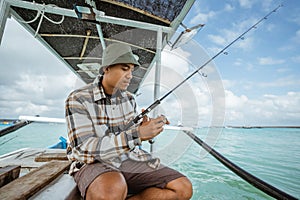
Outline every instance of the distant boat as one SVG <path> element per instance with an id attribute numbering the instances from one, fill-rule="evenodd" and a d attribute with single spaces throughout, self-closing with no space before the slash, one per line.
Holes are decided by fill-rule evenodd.
<path id="1" fill-rule="evenodd" d="M 0 125 L 12 125 L 17 121 L 15 120 L 7 120 L 3 119 L 5 120 L 0 120 Z"/>

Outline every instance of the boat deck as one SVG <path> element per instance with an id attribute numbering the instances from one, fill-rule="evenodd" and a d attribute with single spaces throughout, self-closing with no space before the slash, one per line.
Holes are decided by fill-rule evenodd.
<path id="1" fill-rule="evenodd" d="M 25 148 L 0 156 L 0 167 L 13 166 L 21 166 L 20 177 L 0 188 L 0 199 L 12 199 L 16 198 L 18 199 L 22 198 L 27 199 L 81 199 L 81 198 L 76 185 L 72 177 L 67 173 L 70 163 L 67 159 L 64 149 L 41 149 Z M 15 188 L 19 189 L 17 194 Z"/>

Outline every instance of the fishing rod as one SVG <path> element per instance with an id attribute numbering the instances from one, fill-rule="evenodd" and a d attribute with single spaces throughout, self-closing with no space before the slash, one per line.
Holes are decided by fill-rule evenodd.
<path id="1" fill-rule="evenodd" d="M 273 186 L 253 175 L 236 165 L 226 158 L 219 153 L 199 138 L 196 135 L 189 131 L 184 130 L 185 133 L 214 157 L 224 165 L 240 177 L 255 187 L 276 199 L 292 200 L 296 200 L 298 199 L 284 192 Z"/>
<path id="2" fill-rule="evenodd" d="M 140 120 L 152 110 L 160 104 L 162 100 L 163 100 L 172 93 L 184 83 L 196 74 L 207 65 L 221 54 L 226 52 L 224 51 L 227 49 L 240 39 L 243 39 L 243 36 L 247 34 L 250 30 L 255 29 L 257 25 L 268 18 L 272 13 L 276 12 L 279 8 L 283 6 L 281 3 L 280 5 L 266 15 L 249 28 L 235 39 L 221 50 L 206 62 L 198 68 L 186 78 L 172 89 L 167 93 L 159 99 L 158 99 L 153 103 L 146 109 L 138 115 L 124 127 L 124 130 L 128 130 L 129 128 L 135 124 L 137 124 L 139 121 Z"/>

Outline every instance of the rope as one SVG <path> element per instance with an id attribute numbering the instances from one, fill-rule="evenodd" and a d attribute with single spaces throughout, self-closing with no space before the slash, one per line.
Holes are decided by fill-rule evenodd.
<path id="1" fill-rule="evenodd" d="M 47 19 L 50 22 L 54 24 L 58 24 L 57 25 L 61 24 L 64 20 L 65 18 L 63 14 L 61 20 L 57 21 L 55 21 L 51 19 L 45 15 L 45 10 L 46 6 L 53 7 L 59 7 L 54 4 L 49 4 L 47 5 L 43 4 L 43 8 L 40 10 L 38 10 L 36 15 L 34 19 L 27 21 L 22 20 L 18 19 L 16 20 L 22 23 L 24 23 L 29 24 L 34 22 L 41 16 L 37 29 L 34 36 L 35 38 L 36 36 L 37 35 L 41 25 L 43 18 Z"/>

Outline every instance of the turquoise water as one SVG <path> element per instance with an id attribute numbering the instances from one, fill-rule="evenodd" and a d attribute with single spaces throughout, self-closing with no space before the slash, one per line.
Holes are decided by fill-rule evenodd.
<path id="1" fill-rule="evenodd" d="M 0 137 L 0 155 L 22 148 L 30 147 L 37 148 L 42 148 L 47 147 L 58 142 L 59 142 L 59 137 L 62 136 L 67 137 L 67 130 L 65 124 L 47 123 L 32 123 L 25 126 L 15 131 L 4 136 Z"/>
<path id="2" fill-rule="evenodd" d="M 217 143 L 213 148 L 242 168 L 270 184 L 300 199 L 300 129 L 286 128 L 264 128 L 262 129 L 222 129 L 222 134 L 217 139 Z M 214 158 L 208 154 L 203 156 L 204 152 L 200 146 L 182 133 L 178 133 L 168 130 L 156 139 L 155 151 L 161 152 L 163 161 L 167 161 L 168 165 L 180 171 L 189 177 L 193 184 L 194 191 L 193 200 L 204 199 L 208 200 L 215 199 L 273 199 L 252 186 L 237 176 L 221 164 Z M 59 136 L 66 136 L 66 127 L 62 124 L 55 124 L 33 123 L 0 138 L 0 155 L 7 153 L 20 148 L 29 147 L 34 147 L 41 148 L 49 146 L 59 141 Z M 199 137 L 204 140 L 207 136 L 207 129 L 199 129 L 196 134 Z M 149 145 L 144 145 L 146 149 Z"/>
<path id="3" fill-rule="evenodd" d="M 222 134 L 214 148 L 224 156 L 245 170 L 272 185 L 298 198 L 300 197 L 300 129 L 224 129 Z M 187 177 L 192 177 L 192 181 L 194 186 L 194 199 L 272 199 L 240 178 L 230 171 L 210 155 L 201 159 L 196 155 L 201 147 L 195 143 L 193 143 L 187 153 L 183 155 L 182 159 L 175 163 L 176 168 L 182 171 L 186 171 Z"/>
<path id="4" fill-rule="evenodd" d="M 12 125 L 0 124 L 0 130 L 4 129 Z"/>

